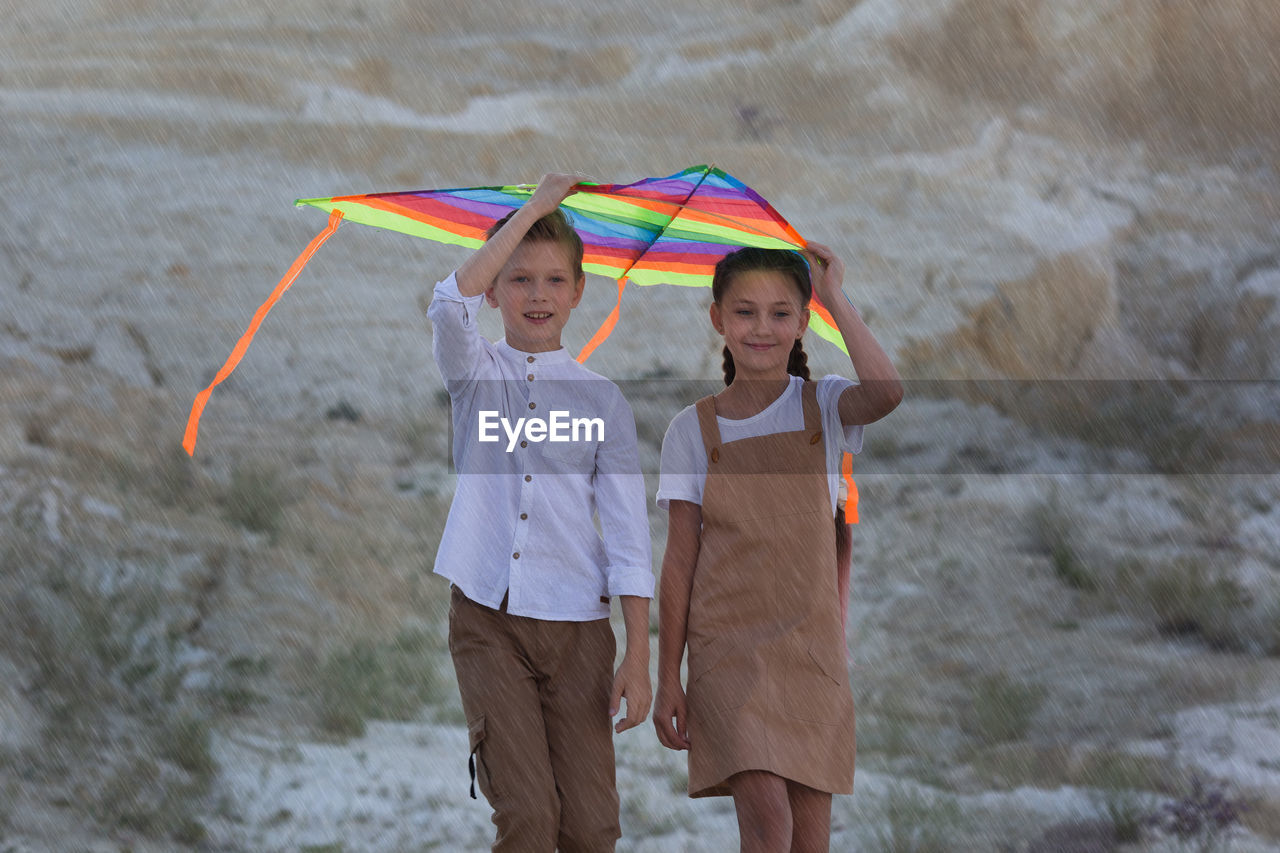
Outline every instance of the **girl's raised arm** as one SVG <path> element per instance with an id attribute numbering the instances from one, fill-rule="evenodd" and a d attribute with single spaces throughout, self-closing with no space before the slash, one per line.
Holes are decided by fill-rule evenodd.
<path id="1" fill-rule="evenodd" d="M 803 252 L 810 265 L 810 274 L 814 293 L 830 312 L 841 334 L 860 384 L 846 389 L 840 396 L 839 407 L 842 423 L 847 426 L 874 422 L 892 412 L 902 400 L 904 391 L 898 372 L 885 352 L 843 292 L 844 264 L 830 247 L 810 241 Z"/>
<path id="2" fill-rule="evenodd" d="M 671 500 L 668 512 L 668 533 L 659 582 L 659 620 L 658 683 L 653 718 L 659 741 L 671 750 L 689 749 L 686 696 L 681 682 L 680 671 L 686 645 L 688 616 L 693 576 L 700 548 L 701 522 L 701 505 L 689 501 Z"/>

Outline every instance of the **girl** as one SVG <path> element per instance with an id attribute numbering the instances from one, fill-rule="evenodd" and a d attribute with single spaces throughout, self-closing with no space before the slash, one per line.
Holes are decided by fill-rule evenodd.
<path id="1" fill-rule="evenodd" d="M 724 339 L 725 390 L 679 412 L 664 437 L 658 503 L 669 511 L 668 539 L 660 577 L 658 690 L 653 719 L 660 741 L 670 749 L 689 749 L 689 796 L 733 795 L 743 851 L 826 851 L 829 845 L 831 793 L 851 793 L 854 761 L 854 722 L 837 585 L 836 503 L 842 452 L 861 450 L 861 426 L 888 415 L 902 399 L 902 386 L 895 368 L 842 292 L 843 264 L 828 247 L 811 243 L 803 253 L 745 248 L 724 257 L 715 270 L 710 320 Z M 828 307 L 842 335 L 861 385 L 834 375 L 810 383 L 802 342 L 813 292 Z M 688 694 L 681 686 L 680 669 L 686 643 L 689 649 Z"/>

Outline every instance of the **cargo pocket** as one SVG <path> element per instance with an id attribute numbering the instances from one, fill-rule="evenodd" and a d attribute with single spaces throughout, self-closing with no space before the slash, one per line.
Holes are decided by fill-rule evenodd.
<path id="1" fill-rule="evenodd" d="M 468 722 L 469 744 L 470 751 L 468 765 L 471 782 L 470 789 L 470 798 L 476 799 L 476 786 L 478 781 L 481 791 L 489 801 L 493 800 L 492 790 L 483 748 L 483 744 L 485 737 L 485 718 L 483 714 Z"/>

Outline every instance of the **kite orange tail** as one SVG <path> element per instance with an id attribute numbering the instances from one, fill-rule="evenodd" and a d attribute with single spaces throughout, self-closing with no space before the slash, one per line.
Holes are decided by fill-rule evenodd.
<path id="1" fill-rule="evenodd" d="M 609 337 L 619 319 L 622 295 L 627 281 L 626 275 L 618 280 L 618 292 L 617 303 L 595 334 L 583 347 L 576 359 L 579 363 L 583 363 L 600 344 Z"/>
<path id="2" fill-rule="evenodd" d="M 194 455 L 199 420 L 213 389 L 230 375 L 243 357 L 257 330 L 267 314 L 300 273 L 315 252 L 336 230 L 343 216 L 341 210 L 333 209 L 327 227 L 315 237 L 293 263 L 270 296 L 258 309 L 245 332 L 234 347 L 230 355 L 209 386 L 196 396 L 188 421 L 182 445 L 189 455 Z"/>
<path id="3" fill-rule="evenodd" d="M 842 473 L 848 488 L 848 495 L 843 510 L 843 515 L 837 514 L 836 521 L 839 526 L 836 537 L 837 549 L 837 584 L 839 605 L 846 642 L 846 653 L 852 663 L 847 647 L 848 611 L 851 589 L 852 531 L 850 525 L 858 523 L 858 492 L 852 477 L 852 455 L 844 452 L 842 462 Z"/>
<path id="4" fill-rule="evenodd" d="M 852 454 L 845 452 L 842 459 L 842 474 L 848 489 L 848 494 L 845 509 L 845 516 L 848 524 L 857 524 L 859 520 L 858 511 L 858 503 L 859 497 L 857 488 L 852 476 Z"/>

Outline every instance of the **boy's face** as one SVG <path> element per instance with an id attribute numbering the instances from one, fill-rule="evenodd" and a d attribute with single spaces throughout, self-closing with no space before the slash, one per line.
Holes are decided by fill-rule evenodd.
<path id="1" fill-rule="evenodd" d="M 568 251 L 556 242 L 540 241 L 522 242 L 513 253 L 485 295 L 489 305 L 500 310 L 503 321 L 506 342 L 515 349 L 527 352 L 543 352 L 559 349 L 561 333 L 571 311 L 580 301 L 585 283 L 585 275 L 574 278 Z"/>

